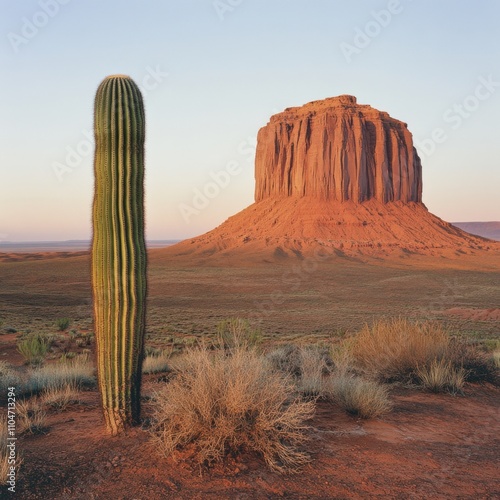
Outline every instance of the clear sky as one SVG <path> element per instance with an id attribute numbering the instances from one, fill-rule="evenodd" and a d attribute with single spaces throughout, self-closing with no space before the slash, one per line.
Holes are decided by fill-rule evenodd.
<path id="1" fill-rule="evenodd" d="M 91 233 L 90 217 L 93 192 L 92 112 L 95 89 L 107 74 L 128 73 L 143 88 L 147 115 L 147 238 L 152 239 L 182 238 L 202 234 L 253 202 L 253 151 L 257 131 L 276 112 L 311 101 L 347 93 L 407 123 L 422 156 L 425 204 L 434 213 L 448 221 L 500 220 L 500 144 L 498 128 L 500 112 L 500 1 L 492 0 L 113 0 L 0 0 L 0 50 L 2 73 L 0 81 L 0 241 L 88 239 Z M 210 199 L 193 198 L 208 188 Z M 214 174 L 224 186 L 214 189 Z M 229 168 L 232 174 L 219 174 Z"/>

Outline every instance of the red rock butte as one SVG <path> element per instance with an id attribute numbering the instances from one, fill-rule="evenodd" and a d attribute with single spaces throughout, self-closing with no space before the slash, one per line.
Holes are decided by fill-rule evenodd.
<path id="1" fill-rule="evenodd" d="M 290 256 L 300 258 L 320 250 L 333 255 L 370 255 L 381 257 L 395 254 L 406 255 L 413 253 L 428 255 L 457 256 L 500 247 L 498 243 L 467 233 L 431 214 L 422 202 L 422 167 L 407 124 L 369 106 L 357 104 L 355 96 L 343 95 L 287 109 L 271 117 L 270 122 L 258 131 L 255 165 L 255 203 L 230 218 L 212 231 L 170 247 L 167 255 L 198 257 L 210 260 L 237 255 L 267 261 L 283 260 Z"/>

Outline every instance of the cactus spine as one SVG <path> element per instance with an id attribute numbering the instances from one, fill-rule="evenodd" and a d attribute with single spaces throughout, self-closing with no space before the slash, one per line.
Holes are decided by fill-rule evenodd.
<path id="1" fill-rule="evenodd" d="M 113 436 L 129 426 L 138 423 L 140 415 L 140 395 L 142 364 L 144 345 L 146 286 L 146 253 L 144 233 L 144 160 L 145 114 L 140 90 L 130 77 L 122 75 L 112 75 L 103 80 L 96 93 L 94 115 L 95 149 L 94 167 L 95 185 L 93 208 L 92 282 L 97 355 L 98 380 L 106 426 Z"/>

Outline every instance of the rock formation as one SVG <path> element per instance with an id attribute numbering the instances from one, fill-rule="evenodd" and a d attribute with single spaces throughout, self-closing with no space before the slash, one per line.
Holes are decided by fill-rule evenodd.
<path id="1" fill-rule="evenodd" d="M 422 202 L 422 167 L 406 124 L 367 105 L 358 105 L 354 96 L 343 95 L 288 109 L 271 117 L 270 122 L 258 132 L 255 166 L 255 203 L 238 213 L 210 232 L 175 245 L 164 251 L 164 255 L 212 260 L 220 258 L 225 264 L 230 256 L 241 256 L 244 260 L 273 261 L 325 252 L 329 255 L 370 256 L 382 257 L 394 254 L 405 257 L 413 253 L 457 257 L 492 248 L 499 251 L 500 244 L 465 232 L 430 213 Z"/>
<path id="2" fill-rule="evenodd" d="M 367 105 L 358 105 L 354 96 L 345 95 L 313 102 L 300 107 L 290 108 L 273 116 L 268 124 L 258 132 L 255 176 L 256 180 L 255 201 L 261 201 L 267 198 L 289 196 L 311 196 L 323 199 L 362 202 L 373 198 L 385 203 L 391 201 L 420 202 L 422 193 L 422 173 L 421 164 L 406 124 L 390 117 L 387 113 L 379 111 Z"/>

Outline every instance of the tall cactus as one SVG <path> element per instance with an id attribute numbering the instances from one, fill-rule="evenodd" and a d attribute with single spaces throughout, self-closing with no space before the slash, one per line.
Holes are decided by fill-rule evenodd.
<path id="1" fill-rule="evenodd" d="M 104 79 L 96 92 L 94 113 L 95 155 L 94 162 L 95 184 L 93 208 L 92 280 L 97 356 L 98 378 L 106 426 L 113 436 L 129 426 L 138 423 L 140 415 L 140 393 L 145 324 L 146 292 L 146 253 L 144 233 L 144 158 L 145 116 L 142 98 L 139 88 L 129 76 L 113 75 Z"/>

